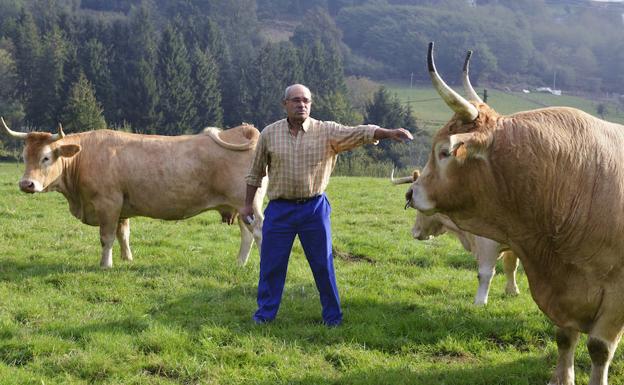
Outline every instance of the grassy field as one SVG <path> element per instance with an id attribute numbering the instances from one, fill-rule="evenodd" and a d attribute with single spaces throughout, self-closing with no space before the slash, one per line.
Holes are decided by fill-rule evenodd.
<path id="1" fill-rule="evenodd" d="M 510 114 L 516 112 L 550 106 L 566 106 L 578 108 L 597 117 L 597 105 L 601 102 L 580 97 L 563 94 L 559 96 L 543 93 L 535 93 L 525 94 L 521 92 L 507 92 L 488 88 L 488 104 L 498 112 L 502 114 Z M 414 114 L 423 128 L 430 132 L 435 132 L 451 118 L 452 112 L 432 87 L 415 87 L 395 82 L 385 84 L 390 91 L 397 94 L 400 99 L 412 107 Z M 613 122 L 624 124 L 624 111 L 613 103 L 607 103 L 604 119 Z M 482 95 L 483 90 L 478 87 L 477 91 Z M 464 90 L 456 89 L 462 96 Z"/>
<path id="2" fill-rule="evenodd" d="M 520 297 L 504 297 L 504 276 L 495 276 L 488 306 L 480 309 L 471 304 L 477 285 L 475 262 L 454 239 L 444 236 L 425 242 L 414 241 L 409 234 L 415 211 L 402 209 L 405 186 L 393 186 L 386 179 L 334 177 L 327 193 L 332 203 L 337 276 L 345 314 L 344 325 L 330 330 L 321 324 L 319 297 L 298 241 L 292 254 L 282 306 L 275 323 L 258 326 L 251 321 L 258 273 L 258 253 L 255 247 L 247 267 L 237 267 L 235 261 L 239 240 L 238 227 L 219 224 L 219 216 L 211 211 L 185 221 L 170 222 L 141 218 L 131 220 L 134 263 L 121 262 L 116 244 L 113 270 L 103 271 L 98 267 L 100 250 L 97 229 L 82 224 L 70 215 L 64 198 L 58 193 L 32 195 L 20 194 L 16 184 L 23 166 L 0 163 L 0 258 L 0 384 L 297 384 L 399 384 L 545 384 L 556 361 L 552 326 L 532 301 L 523 272 L 519 272 Z M 584 346 L 577 351 L 577 384 L 586 384 L 590 361 Z M 611 369 L 611 384 L 624 383 L 624 365 L 618 352 Z"/>

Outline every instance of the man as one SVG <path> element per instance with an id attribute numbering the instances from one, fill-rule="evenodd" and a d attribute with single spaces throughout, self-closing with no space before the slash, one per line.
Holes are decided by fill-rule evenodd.
<path id="1" fill-rule="evenodd" d="M 268 167 L 268 196 L 270 201 L 265 211 L 265 218 L 262 232 L 263 240 L 260 252 L 260 273 L 257 298 L 258 308 L 253 317 L 258 324 L 272 321 L 278 312 L 286 276 L 288 262 L 295 236 L 298 235 L 320 294 L 323 322 L 328 326 L 338 326 L 343 321 L 333 263 L 330 219 L 331 207 L 324 193 L 339 153 L 367 143 L 373 143 L 380 139 L 391 138 L 398 141 L 413 140 L 412 134 L 402 128 L 391 130 L 372 125 L 349 127 L 328 121 L 317 121 L 309 116 L 312 100 L 311 92 L 305 85 L 295 84 L 286 88 L 283 103 L 288 117 L 265 127 L 261 134 L 247 181 L 246 204 L 240 211 L 241 218 L 253 219 L 252 203 L 257 189 Z"/>

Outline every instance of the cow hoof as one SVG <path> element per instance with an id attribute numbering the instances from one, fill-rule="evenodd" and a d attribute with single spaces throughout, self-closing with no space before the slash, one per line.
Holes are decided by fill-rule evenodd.
<path id="1" fill-rule="evenodd" d="M 112 264 L 100 264 L 100 268 L 103 269 L 111 269 L 113 267 Z"/>

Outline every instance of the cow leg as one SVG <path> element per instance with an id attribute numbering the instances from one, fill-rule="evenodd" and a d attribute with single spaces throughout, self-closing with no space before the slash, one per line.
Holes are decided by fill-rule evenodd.
<path id="1" fill-rule="evenodd" d="M 122 201 L 117 202 L 114 196 L 109 196 L 107 200 L 98 200 L 93 202 L 96 208 L 96 212 L 98 217 L 100 234 L 100 241 L 102 246 L 102 250 L 100 266 L 103 268 L 111 268 L 113 265 L 112 254 L 112 250 L 115 239 L 118 226 L 120 222 L 119 215 L 119 210 Z"/>
<path id="2" fill-rule="evenodd" d="M 254 240 L 255 240 L 259 250 L 261 250 L 262 242 L 262 232 L 264 217 L 262 210 L 262 206 L 267 186 L 267 178 L 263 178 L 262 185 L 261 187 L 257 189 L 253 202 L 254 220 L 252 224 L 246 224 L 240 216 L 238 216 L 238 221 L 241 233 L 241 243 L 239 251 L 238 262 L 239 266 L 244 266 L 248 261 L 250 250 Z"/>
<path id="3" fill-rule="evenodd" d="M 479 286 L 474 301 L 475 305 L 483 305 L 487 304 L 489 291 L 492 279 L 495 274 L 495 268 L 498 257 L 498 245 L 496 242 L 482 238 L 479 242 L 475 242 L 474 253 L 477 259 L 478 267 L 478 274 Z"/>
<path id="4" fill-rule="evenodd" d="M 483 261 L 479 260 L 478 273 L 478 278 L 479 284 L 477 292 L 475 297 L 474 304 L 477 305 L 487 305 L 488 299 L 489 291 L 492 279 L 495 274 L 495 263 L 493 264 L 488 260 Z"/>
<path id="5" fill-rule="evenodd" d="M 262 234 L 264 217 L 262 208 L 267 186 L 267 178 L 263 178 L 262 185 L 257 191 L 253 203 L 253 208 L 255 220 L 253 224 L 253 229 L 251 229 L 259 251 L 261 250 L 262 242 Z"/>
<path id="6" fill-rule="evenodd" d="M 115 235 L 117 226 L 116 222 L 109 223 L 100 223 L 100 240 L 102 248 L 100 267 L 105 268 L 112 268 L 113 264 L 112 255 L 112 250 L 115 239 Z"/>
<path id="7" fill-rule="evenodd" d="M 618 344 L 621 337 L 621 328 L 615 329 L 612 325 L 620 325 L 619 320 L 615 321 L 612 319 L 608 320 L 602 317 L 594 326 L 590 332 L 587 344 L 588 350 L 592 363 L 590 378 L 588 385 L 608 385 L 608 370 L 612 359 Z"/>
<path id="8" fill-rule="evenodd" d="M 238 258 L 238 262 L 239 266 L 243 266 L 247 263 L 254 238 L 251 230 L 249 225 L 245 224 L 243 220 L 239 214 L 237 219 L 239 225 L 241 237 L 241 242 L 239 250 Z"/>
<path id="9" fill-rule="evenodd" d="M 255 219 L 253 224 L 253 228 L 251 230 L 255 241 L 259 250 L 261 249 L 262 243 L 262 230 L 263 226 L 264 216 L 261 210 L 261 206 L 259 204 L 258 207 L 254 207 L 254 213 Z"/>
<path id="10" fill-rule="evenodd" d="M 556 341 L 558 349 L 558 354 L 557 365 L 550 381 L 548 385 L 574 385 L 574 353 L 579 340 L 580 333 L 575 330 L 567 328 L 562 328 L 556 327 Z"/>
<path id="11" fill-rule="evenodd" d="M 129 243 L 130 231 L 130 226 L 129 219 L 127 218 L 125 219 L 121 219 L 118 224 L 116 233 L 117 239 L 120 245 L 121 251 L 121 259 L 132 262 L 133 258 Z"/>
<path id="12" fill-rule="evenodd" d="M 503 267 L 506 278 L 506 287 L 505 292 L 509 295 L 519 295 L 519 289 L 517 285 L 516 276 L 517 268 L 519 264 L 519 261 L 517 257 L 513 252 L 509 251 L 505 251 L 502 253 L 503 263 Z"/>

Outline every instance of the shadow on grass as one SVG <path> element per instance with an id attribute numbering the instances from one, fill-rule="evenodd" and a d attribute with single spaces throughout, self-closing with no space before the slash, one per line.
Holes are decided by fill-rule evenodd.
<path id="1" fill-rule="evenodd" d="M 521 352 L 527 352 L 536 347 L 543 348 L 554 336 L 553 327 L 544 320 L 535 321 L 534 317 L 520 317 L 513 313 L 492 315 L 487 309 L 472 307 L 450 311 L 447 303 L 422 305 L 411 302 L 367 300 L 348 298 L 343 301 L 344 322 L 339 328 L 327 328 L 322 324 L 321 311 L 316 288 L 306 287 L 307 294 L 301 298 L 293 297 L 285 298 L 275 321 L 265 325 L 256 325 L 251 318 L 256 308 L 256 286 L 249 283 L 227 290 L 219 289 L 201 290 L 194 293 L 160 305 L 150 311 L 153 319 L 161 323 L 185 329 L 191 333 L 196 333 L 206 325 L 217 325 L 231 330 L 235 333 L 246 333 L 288 341 L 317 345 L 339 343 L 347 341 L 388 353 L 405 352 L 416 352 L 424 345 L 436 345 L 442 354 L 466 353 L 453 351 L 453 345 L 444 342 L 450 338 L 477 341 L 489 345 L 488 349 L 512 347 Z"/>
<path id="2" fill-rule="evenodd" d="M 442 297 L 438 302 L 413 300 L 373 299 L 365 297 L 366 293 L 354 291 L 343 298 L 344 323 L 341 327 L 330 329 L 322 325 L 318 294 L 313 284 L 287 285 L 282 307 L 275 322 L 267 325 L 255 325 L 250 318 L 256 307 L 256 281 L 248 283 L 207 283 L 198 288 L 192 287 L 183 294 L 167 296 L 162 302 L 158 300 L 163 291 L 153 291 L 144 314 L 129 312 L 121 307 L 107 318 L 88 321 L 79 325 L 65 325 L 54 329 L 61 337 L 76 341 L 87 340 L 91 334 L 105 333 L 137 336 L 157 324 L 187 333 L 192 339 L 196 336 L 211 337 L 210 332 L 226 345 L 239 343 L 239 338 L 248 336 L 257 341 L 273 340 L 278 344 L 283 342 L 314 351 L 337 349 L 345 345 L 360 347 L 365 350 L 429 359 L 435 361 L 450 362 L 445 370 L 439 369 L 439 362 L 429 370 L 424 370 L 422 361 L 415 368 L 349 368 L 348 359 L 357 360 L 357 355 L 344 358 L 339 353 L 326 355 L 325 359 L 336 369 L 331 379 L 319 377 L 291 378 L 284 381 L 293 384 L 430 384 L 434 383 L 457 384 L 523 384 L 546 383 L 553 360 L 533 356 L 552 339 L 552 328 L 534 320 L 535 316 L 527 317 L 512 313 L 491 314 L 490 310 L 468 306 L 456 309 Z M 66 273 L 102 273 L 99 267 L 50 263 L 43 264 L 12 259 L 0 269 L 0 280 L 20 281 L 32 277 L 44 276 L 47 283 L 61 287 L 67 277 L 55 278 Z M 479 356 L 484 350 L 491 351 L 517 350 L 522 358 L 506 364 L 474 366 L 474 362 L 461 362 L 463 358 Z M 140 276 L 158 276 L 166 266 L 133 266 L 129 279 L 135 273 Z"/>
<path id="3" fill-rule="evenodd" d="M 469 385 L 546 384 L 549 379 L 551 368 L 541 357 L 532 356 L 501 364 L 455 365 L 441 366 L 422 369 L 398 368 L 376 368 L 368 370 L 362 370 L 348 371 L 343 374 L 331 379 L 320 376 L 312 376 L 295 379 L 282 379 L 282 381 L 275 381 L 257 382 L 258 385 L 280 384 L 301 385 L 321 385 L 325 384 L 356 385 L 429 385 L 434 384 L 457 385 Z"/>
<path id="4" fill-rule="evenodd" d="M 4 257 L 0 266 L 0 281 L 12 281 L 19 282 L 29 278 L 46 277 L 50 277 L 61 274 L 72 273 L 82 273 L 105 272 L 96 264 L 84 265 L 61 263 L 52 263 L 33 257 L 23 258 Z"/>

